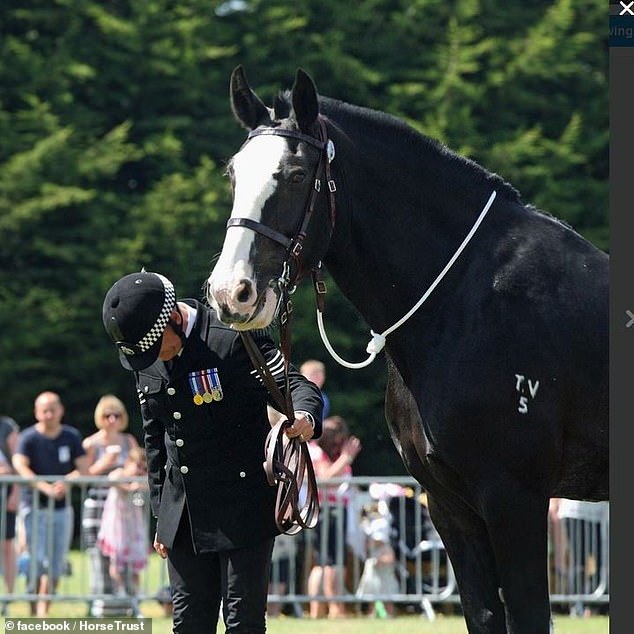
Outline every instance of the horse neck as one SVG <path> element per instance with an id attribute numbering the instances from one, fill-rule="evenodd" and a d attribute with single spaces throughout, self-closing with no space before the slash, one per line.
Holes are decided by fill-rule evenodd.
<path id="1" fill-rule="evenodd" d="M 481 185 L 479 197 L 469 186 L 468 173 L 464 183 L 449 182 L 446 174 L 460 166 L 460 158 L 442 152 L 440 147 L 411 135 L 394 139 L 391 143 L 381 142 L 387 136 L 380 130 L 354 130 L 349 126 L 345 129 L 347 137 L 336 140 L 337 154 L 333 167 L 337 181 L 337 220 L 330 248 L 325 261 L 330 273 L 342 292 L 353 304 L 375 332 L 381 332 L 401 318 L 420 298 L 446 264 L 471 228 L 492 191 Z M 400 141 L 414 142 L 414 147 L 398 148 Z M 448 291 L 440 288 L 435 294 L 441 296 Z"/>

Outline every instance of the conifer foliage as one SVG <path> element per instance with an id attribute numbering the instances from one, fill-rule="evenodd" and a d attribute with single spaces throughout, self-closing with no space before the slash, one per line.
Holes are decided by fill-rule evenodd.
<path id="1" fill-rule="evenodd" d="M 245 137 L 229 111 L 228 81 L 232 68 L 242 63 L 259 94 L 270 101 L 280 88 L 289 87 L 298 65 L 310 72 L 322 94 L 391 113 L 508 179 L 521 191 L 523 199 L 562 218 L 604 250 L 608 250 L 608 54 L 605 4 L 596 0 L 537 0 L 528 3 L 493 0 L 370 0 L 346 3 L 339 0 L 29 0 L 4 0 L 0 5 L 0 301 L 2 412 L 30 425 L 33 397 L 43 389 L 61 392 L 71 420 L 87 433 L 92 429 L 93 406 L 104 391 L 121 394 L 133 414 L 137 408 L 131 380 L 120 367 L 101 324 L 101 302 L 108 287 L 119 276 L 144 266 L 172 277 L 182 296 L 201 297 L 201 286 L 221 245 L 231 200 L 223 166 Z M 366 473 L 403 472 L 383 420 L 384 369 L 380 361 L 360 373 L 343 369 L 330 360 L 317 335 L 310 289 L 301 287 L 295 298 L 294 362 L 316 355 L 328 363 L 328 388 L 334 412 L 343 414 L 365 444 L 358 467 Z M 330 338 L 343 356 L 356 360 L 363 356 L 368 330 L 330 284 L 327 317 Z"/>

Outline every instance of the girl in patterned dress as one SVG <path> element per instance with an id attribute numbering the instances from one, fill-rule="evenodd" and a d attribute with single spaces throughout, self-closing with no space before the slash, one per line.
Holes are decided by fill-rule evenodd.
<path id="1" fill-rule="evenodd" d="M 390 595 L 399 593 L 399 584 L 396 575 L 396 556 L 391 544 L 392 524 L 392 517 L 385 500 L 380 501 L 365 509 L 364 516 L 360 524 L 367 537 L 367 556 L 357 590 L 356 596 L 361 599 L 366 595 Z M 370 616 L 393 616 L 394 606 L 391 601 L 375 600 L 372 605 Z"/>
<path id="2" fill-rule="evenodd" d="M 111 472 L 108 477 L 113 483 L 106 498 L 97 543 L 100 550 L 110 561 L 109 570 L 116 595 L 123 596 L 127 594 L 135 595 L 139 586 L 140 571 L 147 565 L 149 546 L 147 515 L 145 505 L 147 486 L 146 482 L 116 482 L 120 479 L 147 475 L 147 464 L 144 450 L 138 446 L 130 449 L 129 454 L 123 466 Z"/>
<path id="3" fill-rule="evenodd" d="M 129 420 L 128 412 L 123 402 L 114 394 L 104 394 L 97 403 L 94 412 L 94 421 L 97 431 L 85 438 L 82 444 L 86 452 L 89 464 L 88 474 L 92 476 L 106 476 L 114 470 L 123 466 L 131 448 L 139 446 L 136 438 L 127 431 Z M 103 555 L 96 544 L 105 502 L 110 486 L 95 482 L 89 486 L 83 505 L 82 522 L 82 537 L 89 563 L 89 594 L 113 594 L 112 579 L 109 573 L 109 559 Z M 91 614 L 98 615 L 98 602 L 91 602 Z"/>

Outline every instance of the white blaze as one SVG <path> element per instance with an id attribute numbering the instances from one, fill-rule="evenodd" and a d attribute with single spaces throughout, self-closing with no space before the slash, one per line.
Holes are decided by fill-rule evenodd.
<path id="1" fill-rule="evenodd" d="M 253 264 L 250 260 L 250 253 L 256 234 L 252 229 L 238 226 L 233 226 L 227 229 L 221 254 L 208 279 L 207 300 L 218 312 L 220 318 L 227 314 L 232 315 L 234 328 L 249 327 L 258 328 L 267 326 L 274 317 L 277 301 L 276 293 L 269 287 L 264 290 L 264 298 L 258 298 L 256 291 L 257 285 L 254 277 Z M 287 145 L 284 138 L 273 136 L 259 136 L 250 140 L 233 158 L 234 184 L 234 201 L 231 217 L 249 219 L 261 223 L 263 209 L 267 201 L 274 193 L 277 187 L 276 174 L 279 170 Z"/>
<path id="2" fill-rule="evenodd" d="M 278 184 L 274 176 L 278 169 L 286 148 L 286 143 L 283 137 L 263 135 L 253 138 L 233 157 L 233 165 L 235 184 L 233 208 L 231 214 L 231 218 L 247 218 L 257 221 L 261 221 L 263 207 L 268 199 L 273 195 Z M 213 288 L 226 287 L 245 277 L 252 277 L 252 271 L 248 256 L 255 234 L 252 230 L 240 227 L 232 227 L 227 230 L 221 255 L 212 272 L 210 279 Z"/>

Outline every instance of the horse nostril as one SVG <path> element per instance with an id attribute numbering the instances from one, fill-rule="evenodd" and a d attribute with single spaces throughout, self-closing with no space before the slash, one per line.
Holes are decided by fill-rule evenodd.
<path id="1" fill-rule="evenodd" d="M 248 280 L 241 280 L 241 290 L 236 294 L 236 298 L 238 302 L 242 303 L 246 303 L 250 299 L 252 292 L 252 283 Z"/>

